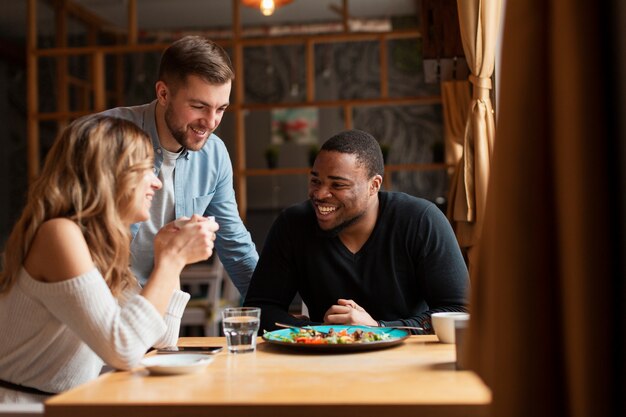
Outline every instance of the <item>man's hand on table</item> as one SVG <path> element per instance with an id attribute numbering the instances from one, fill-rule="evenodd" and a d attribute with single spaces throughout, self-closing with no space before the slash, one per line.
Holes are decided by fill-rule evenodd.
<path id="1" fill-rule="evenodd" d="M 367 311 L 358 305 L 355 301 L 348 299 L 339 299 L 336 305 L 331 306 L 324 315 L 324 323 L 327 324 L 363 325 L 372 326 L 378 326 L 377 321 L 372 318 Z"/>

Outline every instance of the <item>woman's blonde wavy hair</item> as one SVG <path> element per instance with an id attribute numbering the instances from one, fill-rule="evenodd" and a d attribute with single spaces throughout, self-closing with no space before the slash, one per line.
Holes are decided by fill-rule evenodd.
<path id="1" fill-rule="evenodd" d="M 128 225 L 123 220 L 136 198 L 135 190 L 142 180 L 147 170 L 153 167 L 153 149 L 148 135 L 131 122 L 117 118 L 99 115 L 91 115 L 76 120 L 63 130 L 48 154 L 41 174 L 31 185 L 26 205 L 6 244 L 4 269 L 0 274 L 0 294 L 8 292 L 13 285 L 40 225 L 50 219 L 64 217 L 74 221 L 82 230 L 93 260 L 114 295 L 118 296 L 126 286 L 135 284 L 136 280 L 129 268 L 130 244 L 131 237 Z"/>

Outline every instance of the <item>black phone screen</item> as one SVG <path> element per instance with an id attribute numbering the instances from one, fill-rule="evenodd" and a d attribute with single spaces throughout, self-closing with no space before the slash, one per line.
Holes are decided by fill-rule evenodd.
<path id="1" fill-rule="evenodd" d="M 224 348 L 220 346 L 170 346 L 172 347 L 161 348 L 157 349 L 157 353 L 161 354 L 164 353 L 216 353 L 221 351 Z"/>

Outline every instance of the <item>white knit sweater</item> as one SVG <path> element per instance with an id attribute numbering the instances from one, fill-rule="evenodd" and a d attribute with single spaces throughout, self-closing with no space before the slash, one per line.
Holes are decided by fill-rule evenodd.
<path id="1" fill-rule="evenodd" d="M 190 295 L 178 290 L 172 296 L 165 317 L 161 316 L 151 303 L 138 294 L 139 288 L 127 291 L 119 302 L 114 298 L 99 271 L 94 269 L 78 277 L 55 283 L 46 283 L 35 280 L 22 268 L 17 281 L 9 293 L 0 297 L 0 379 L 48 392 L 61 392 L 98 377 L 104 362 L 116 369 L 129 369 L 137 365 L 151 346 L 159 347 L 176 344 L 180 325 L 180 319 Z"/>

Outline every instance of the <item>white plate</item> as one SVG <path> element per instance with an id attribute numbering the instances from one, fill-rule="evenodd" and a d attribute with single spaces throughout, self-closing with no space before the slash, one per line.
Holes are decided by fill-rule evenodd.
<path id="1" fill-rule="evenodd" d="M 142 360 L 141 365 L 148 369 L 150 373 L 158 375 L 169 375 L 193 373 L 202 371 L 206 366 L 212 362 L 213 358 L 214 357 L 203 354 L 171 354 L 167 355 L 159 355 L 146 358 Z"/>

